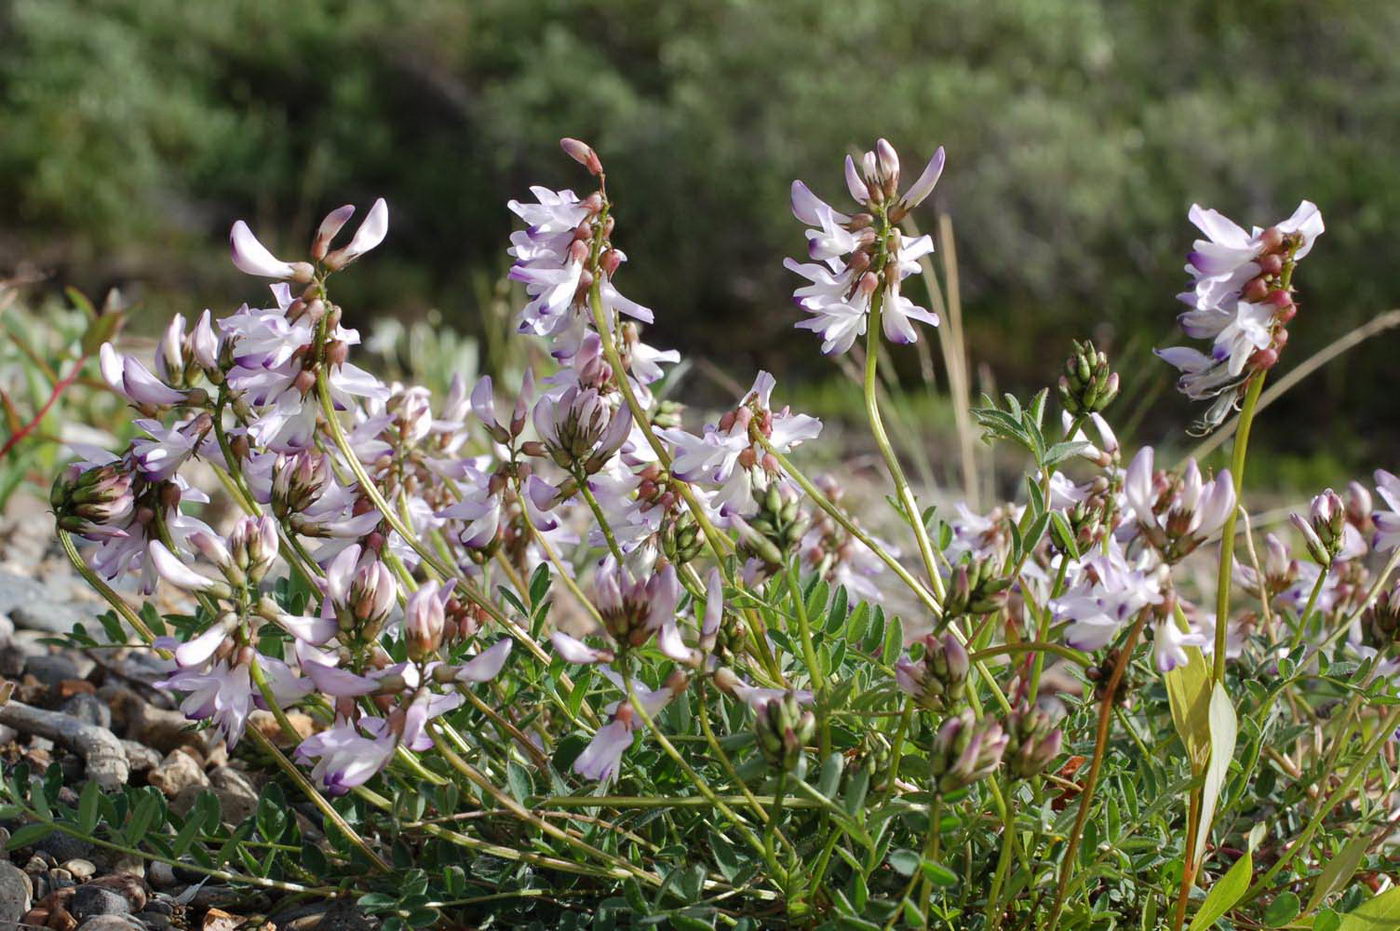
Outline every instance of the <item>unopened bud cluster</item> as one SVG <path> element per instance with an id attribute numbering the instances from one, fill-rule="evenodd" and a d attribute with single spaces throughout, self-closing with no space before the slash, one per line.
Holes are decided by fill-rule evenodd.
<path id="1" fill-rule="evenodd" d="M 1064 372 L 1060 377 L 1057 384 L 1058 397 L 1064 409 L 1074 416 L 1079 417 L 1099 412 L 1107 408 L 1116 397 L 1119 390 L 1119 378 L 1117 373 L 1111 370 L 1106 354 L 1096 349 L 1092 341 L 1075 341 L 1073 352 L 1066 361 Z"/>
<path id="2" fill-rule="evenodd" d="M 795 693 L 789 691 L 783 697 L 771 699 L 759 706 L 755 715 L 755 735 L 760 749 L 765 759 L 773 768 L 783 771 L 793 771 L 801 759 L 804 746 L 814 738 L 817 722 L 812 711 L 801 706 Z"/>
<path id="3" fill-rule="evenodd" d="M 1008 738 L 999 722 L 991 718 L 977 718 L 970 709 L 945 720 L 935 735 L 929 756 L 932 782 L 935 793 L 945 795 L 973 785 L 993 773 L 1001 764 L 1008 742 Z"/>

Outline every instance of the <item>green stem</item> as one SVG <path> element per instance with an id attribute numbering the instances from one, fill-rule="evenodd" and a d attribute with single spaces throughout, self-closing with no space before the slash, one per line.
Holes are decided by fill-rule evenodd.
<path id="1" fill-rule="evenodd" d="M 774 848 L 774 833 L 781 816 L 787 776 L 786 770 L 782 770 L 778 774 L 770 812 L 764 829 L 763 840 L 767 859 L 777 862 Z"/>
<path id="2" fill-rule="evenodd" d="M 885 430 L 878 400 L 878 352 L 881 329 L 883 291 L 877 290 L 872 297 L 867 334 L 865 374 L 863 387 L 866 412 L 875 442 L 886 464 L 907 519 L 914 533 L 922 561 L 934 594 L 940 603 L 944 596 L 944 584 L 937 567 L 934 551 L 913 493 Z"/>
<path id="3" fill-rule="evenodd" d="M 1313 611 L 1332 566 L 1332 562 L 1330 560 L 1327 565 L 1322 567 L 1311 591 L 1307 602 L 1298 619 L 1297 625 L 1290 643 L 1290 651 L 1297 649 L 1301 644 L 1305 635 L 1308 618 Z"/>
<path id="4" fill-rule="evenodd" d="M 434 724 L 431 728 L 436 737 L 435 744 L 450 766 L 493 798 L 496 802 L 519 820 L 528 824 L 559 841 L 574 847 L 590 857 L 625 872 L 628 876 L 653 886 L 661 886 L 661 880 L 653 874 L 636 866 L 628 861 L 599 849 L 529 811 L 516 800 L 496 786 L 478 770 L 459 756 L 441 736 L 441 732 Z"/>
<path id="5" fill-rule="evenodd" d="M 612 325 L 602 305 L 601 292 L 602 275 L 594 268 L 595 282 L 589 292 L 589 304 L 595 328 L 598 332 L 605 356 L 612 370 L 613 378 L 632 414 L 634 422 L 639 427 L 662 468 L 669 471 L 672 461 L 669 452 L 652 427 L 649 414 L 637 399 L 615 341 Z M 678 481 L 675 486 L 699 526 L 716 558 L 721 560 L 732 548 L 711 522 L 700 503 L 687 483 Z"/>
<path id="6" fill-rule="evenodd" d="M 1241 507 L 1245 465 L 1249 439 L 1256 408 L 1267 374 L 1261 370 L 1250 379 L 1241 411 L 1231 463 L 1231 472 L 1235 495 L 1235 506 L 1227 517 L 1222 530 L 1217 589 L 1215 644 L 1213 658 L 1213 681 L 1223 682 L 1225 673 L 1229 608 L 1237 519 Z"/>
<path id="7" fill-rule="evenodd" d="M 1396 727 L 1400 722 L 1400 707 L 1392 709 L 1382 720 L 1376 736 L 1360 753 L 1343 781 L 1313 815 L 1296 841 L 1289 845 L 1272 867 L 1246 893 L 1236 907 L 1243 906 L 1267 890 L 1271 882 L 1295 856 L 1306 848 L 1328 814 L 1350 795 L 1364 776 L 1384 745 L 1393 738 Z"/>
<path id="8" fill-rule="evenodd" d="M 770 455 L 779 463 L 785 473 L 799 485 L 810 500 L 814 503 L 848 533 L 862 543 L 884 563 L 915 595 L 936 618 L 942 615 L 941 604 L 905 567 L 873 538 L 857 525 L 819 489 L 784 455 L 775 449 L 756 427 L 751 430 L 751 437 Z"/>
<path id="9" fill-rule="evenodd" d="M 813 687 L 816 711 L 820 729 L 820 756 L 823 761 L 830 751 L 830 729 L 826 714 L 827 677 L 822 670 L 815 648 L 813 636 L 797 569 L 797 559 L 787 561 L 787 581 L 793 598 L 803 653 Z"/>
<path id="10" fill-rule="evenodd" d="M 142 638 L 148 644 L 154 642 L 156 635 L 140 617 L 110 585 L 92 570 L 78 552 L 69 531 L 58 529 L 58 535 L 65 552 L 75 569 L 94 590 L 98 591 L 113 608 Z M 170 658 L 168 653 L 161 651 L 162 658 Z"/>
<path id="11" fill-rule="evenodd" d="M 178 860 L 155 853 L 119 844 L 82 832 L 75 827 L 64 823 L 41 818 L 38 812 L 21 805 L 34 820 L 52 824 L 57 831 L 90 843 L 98 847 L 145 860 L 162 863 L 182 869 L 189 870 L 226 883 L 253 886 L 301 895 L 313 895 L 329 898 L 345 896 L 346 890 L 331 886 L 308 887 L 298 884 L 251 875 L 233 873 L 220 869 L 203 866 L 188 860 Z"/>
<path id="12" fill-rule="evenodd" d="M 1003 835 L 996 869 L 988 897 L 985 915 L 986 926 L 993 931 L 999 928 L 1004 910 L 1001 906 L 1000 899 L 1013 857 L 1012 856 L 1015 839 L 1015 814 L 1008 809 L 1007 817 L 1003 821 Z"/>
<path id="13" fill-rule="evenodd" d="M 599 502 L 588 487 L 586 474 L 575 476 L 581 494 L 594 516 L 610 550 L 620 568 L 624 562 L 624 557 L 612 530 Z"/>

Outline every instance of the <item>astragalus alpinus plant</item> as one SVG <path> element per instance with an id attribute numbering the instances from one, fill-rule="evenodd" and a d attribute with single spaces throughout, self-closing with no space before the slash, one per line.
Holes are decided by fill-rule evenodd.
<path id="1" fill-rule="evenodd" d="M 1390 588 L 1400 540 L 1400 478 L 1377 472 L 1378 510 L 1365 486 L 1320 494 L 1287 535 L 1252 533 L 1240 489 L 1251 421 L 1296 311 L 1295 271 L 1324 227 L 1311 203 L 1280 224 L 1250 231 L 1199 207 L 1181 327 L 1205 347 L 1162 349 L 1188 395 L 1209 401 L 1201 431 L 1240 411 L 1230 470 L 1122 450 L 1105 416 L 1119 379 L 1093 344 L 1076 343 L 1055 389 L 976 410 L 987 440 L 1020 448 L 1029 464 L 1022 499 L 979 512 L 930 508 L 907 480 L 881 420 L 881 342 L 912 343 L 938 319 L 907 293 L 934 243 L 903 224 L 940 178 L 941 149 L 908 188 L 888 142 L 844 166 L 850 202 L 838 209 L 795 181 L 791 203 L 810 244 L 794 297 L 827 354 L 863 350 L 865 413 L 891 482 L 888 500 L 858 514 L 833 479 L 807 476 L 791 457 L 823 424 L 785 406 L 769 373 L 712 422 L 697 425 L 661 389 L 679 356 L 641 341 L 654 313 L 621 295 L 618 216 L 597 153 L 571 138 L 562 145 L 597 187 L 585 195 L 534 187 L 509 250 L 525 294 L 518 330 L 548 350 L 549 369 L 455 387 L 447 398 L 379 379 L 348 361 L 357 340 L 334 300 L 334 277 L 386 238 L 389 209 L 378 200 L 346 246 L 334 247 L 353 207 L 326 216 L 304 262 L 276 259 L 241 221 L 232 227 L 233 262 L 249 275 L 275 280 L 272 305 L 171 323 L 152 367 L 103 347 L 105 378 L 139 413 L 143 437 L 119 454 L 90 449 L 56 481 L 52 502 L 69 555 L 130 626 L 162 653 L 185 712 L 267 767 L 270 781 L 316 805 L 326 844 L 284 818 L 270 838 L 260 817 L 231 836 L 179 818 L 139 839 L 123 834 L 128 810 L 164 802 L 137 788 L 66 810 L 43 780 L 10 780 L 11 803 L 38 822 L 285 892 L 350 895 L 392 927 L 436 925 L 1037 928 L 1384 927 L 1400 907 L 1385 861 L 1393 855 L 1400 588 Z M 191 617 L 133 610 L 108 584 L 126 573 L 192 595 Z M 227 496 L 244 515 L 220 529 L 199 518 L 210 493 Z M 248 717 L 269 710 L 296 746 L 289 759 Z M 317 723 L 310 737 L 291 726 L 293 707 Z"/>

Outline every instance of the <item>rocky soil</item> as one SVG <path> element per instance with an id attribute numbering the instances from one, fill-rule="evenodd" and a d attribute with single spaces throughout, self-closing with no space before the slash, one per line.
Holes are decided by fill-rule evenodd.
<path id="1" fill-rule="evenodd" d="M 52 534 L 52 519 L 39 501 L 17 494 L 0 520 L 0 676 L 14 691 L 0 709 L 0 763 L 6 771 L 23 760 L 40 773 L 57 761 L 65 777 L 64 795 L 71 803 L 89 779 L 108 789 L 124 785 L 156 787 L 165 795 L 173 812 L 184 813 L 205 790 L 219 797 L 225 824 L 236 824 L 255 813 L 260 781 L 210 733 L 192 729 L 172 695 L 153 685 L 165 675 L 159 659 L 146 649 L 80 650 L 43 643 L 82 624 L 99 642 L 106 639 L 95 620 L 106 608 L 69 565 Z M 178 929 L 288 931 L 354 931 L 376 927 L 348 902 L 300 901 L 220 884 L 192 871 L 112 853 L 57 831 L 31 845 L 8 850 L 0 859 L 0 929 L 47 928 L 63 931 L 117 931 Z M 304 834 L 316 835 L 316 812 L 295 806 Z M 254 724 L 281 738 L 270 716 L 257 711 Z M 19 823 L 0 824 L 0 839 L 6 848 Z"/>

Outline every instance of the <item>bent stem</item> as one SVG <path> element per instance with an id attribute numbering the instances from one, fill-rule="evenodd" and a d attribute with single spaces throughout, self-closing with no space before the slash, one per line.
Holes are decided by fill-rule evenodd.
<path id="1" fill-rule="evenodd" d="M 572 846 L 592 858 L 624 871 L 629 876 L 653 886 L 661 886 L 661 880 L 653 874 L 636 866 L 628 861 L 599 849 L 529 811 L 513 798 L 490 781 L 487 777 L 452 750 L 448 741 L 441 739 L 441 731 L 435 724 L 429 727 L 435 735 L 435 744 L 451 767 L 489 795 L 503 808 L 517 818 L 559 841 Z"/>
<path id="2" fill-rule="evenodd" d="M 653 429 L 648 412 L 640 404 L 633 389 L 624 364 L 616 345 L 611 322 L 607 317 L 601 300 L 601 275 L 590 289 L 589 303 L 592 316 L 606 358 L 613 372 L 613 378 L 632 414 L 633 421 L 641 431 L 657 457 L 659 464 L 669 472 L 672 462 L 670 454 Z M 724 556 L 732 547 L 726 545 L 727 541 L 714 526 L 688 484 L 684 482 L 677 482 L 676 487 L 703 533 L 709 546 L 717 559 L 722 561 Z"/>
<path id="3" fill-rule="evenodd" d="M 392 872 L 392 867 L 380 857 L 293 763 L 270 739 L 254 726 L 250 731 L 262 749 L 270 755 L 277 764 L 326 818 L 381 872 Z M 249 671 L 252 679 L 283 732 L 289 739 L 298 742 L 302 739 L 280 705 L 254 653 L 249 663 Z"/>
<path id="4" fill-rule="evenodd" d="M 637 696 L 632 678 L 624 666 L 621 670 L 630 706 L 655 738 L 664 751 L 682 770 L 701 794 L 731 822 L 751 848 L 763 858 L 775 880 L 785 887 L 788 877 L 775 858 L 766 848 L 763 842 L 736 813 L 708 784 L 679 752 L 674 745 L 657 726 L 652 716 Z"/>
<path id="5" fill-rule="evenodd" d="M 1130 632 L 1101 699 L 1093 758 L 1080 799 L 1080 805 L 1061 866 L 1055 899 L 1046 928 L 1050 931 L 1055 931 L 1065 900 L 1083 832 L 1090 810 L 1096 786 L 1106 753 L 1116 693 L 1130 660 L 1149 613 L 1145 610 L 1140 613 Z"/>

